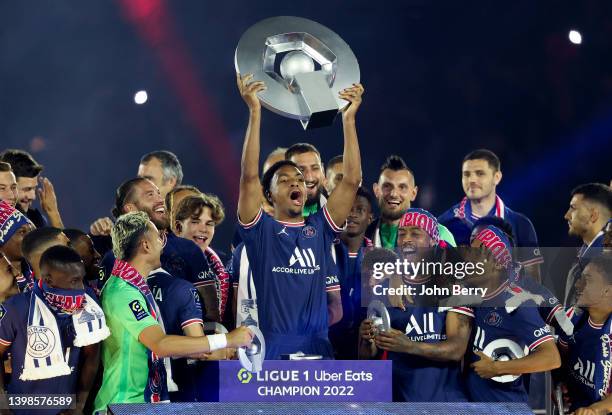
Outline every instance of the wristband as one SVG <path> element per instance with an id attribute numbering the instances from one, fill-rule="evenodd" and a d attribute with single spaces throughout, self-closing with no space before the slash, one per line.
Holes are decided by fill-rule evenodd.
<path id="1" fill-rule="evenodd" d="M 217 350 L 222 349 L 227 347 L 227 338 L 226 334 L 215 334 L 213 335 L 208 335 L 207 338 L 211 352 Z"/>

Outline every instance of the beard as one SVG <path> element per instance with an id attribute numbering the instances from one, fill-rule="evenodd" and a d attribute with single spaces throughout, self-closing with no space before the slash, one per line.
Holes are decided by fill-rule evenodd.
<path id="1" fill-rule="evenodd" d="M 395 221 L 401 219 L 406 210 L 410 207 L 410 203 L 405 201 L 401 204 L 397 210 L 392 210 L 386 207 L 385 199 L 379 200 L 379 205 L 381 210 L 381 214 L 382 218 L 388 221 Z"/>
<path id="2" fill-rule="evenodd" d="M 159 230 L 164 230 L 169 229 L 170 221 L 166 212 L 162 217 L 157 213 L 155 213 L 152 209 L 148 208 L 141 208 L 140 210 L 144 211 L 149 217 L 149 218 L 157 228 Z"/>
<path id="3" fill-rule="evenodd" d="M 320 199 L 321 192 L 321 188 L 318 185 L 314 188 L 316 189 L 315 193 L 312 194 L 307 191 L 307 197 L 306 204 L 311 204 L 318 203 Z"/>

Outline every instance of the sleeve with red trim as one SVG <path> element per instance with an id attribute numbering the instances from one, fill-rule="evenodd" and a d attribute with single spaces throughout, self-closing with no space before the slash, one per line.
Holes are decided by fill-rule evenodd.
<path id="1" fill-rule="evenodd" d="M 341 286 L 339 277 L 339 273 L 337 265 L 333 261 L 329 261 L 328 264 L 329 271 L 326 280 L 326 292 L 332 292 L 341 290 Z"/>
<path id="2" fill-rule="evenodd" d="M 176 305 L 179 309 L 178 316 L 180 323 L 182 329 L 193 324 L 203 324 L 202 315 L 202 308 L 199 295 L 196 289 L 192 287 L 180 287 L 177 291 L 175 297 L 176 301 Z"/>
<path id="3" fill-rule="evenodd" d="M 458 306 L 460 307 L 454 307 L 450 308 L 449 312 L 453 312 L 465 315 L 469 317 L 474 318 L 474 312 L 472 308 L 468 307 Z"/>
<path id="4" fill-rule="evenodd" d="M 540 315 L 537 307 L 529 306 L 521 306 L 514 312 L 513 321 L 516 333 L 532 351 L 546 341 L 554 341 L 551 329 L 544 321 Z"/>

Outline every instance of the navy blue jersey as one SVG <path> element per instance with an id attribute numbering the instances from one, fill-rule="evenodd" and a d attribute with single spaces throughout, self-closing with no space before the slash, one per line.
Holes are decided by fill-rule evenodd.
<path id="1" fill-rule="evenodd" d="M 333 354 L 328 338 L 328 318 L 326 290 L 338 290 L 340 286 L 326 285 L 331 260 L 331 245 L 341 228 L 334 224 L 325 207 L 307 218 L 305 222 L 293 223 L 280 222 L 260 211 L 250 223 L 241 223 L 241 233 L 252 271 L 252 275 L 257 294 L 257 304 L 259 312 L 259 327 L 266 338 L 266 359 L 277 359 L 282 354 L 301 351 L 307 354 L 318 354 L 331 359 Z"/>
<path id="2" fill-rule="evenodd" d="M 187 281 L 197 287 L 215 284 L 215 279 L 214 272 L 210 269 L 207 261 L 202 251 L 193 241 L 183 238 L 177 236 L 171 232 L 167 232 L 167 240 L 161 255 L 161 262 L 162 268 L 173 276 Z M 115 258 L 112 251 L 108 251 L 102 260 L 101 265 L 104 269 L 107 279 L 111 274 L 112 268 L 115 262 Z"/>
<path id="3" fill-rule="evenodd" d="M 516 212 L 505 206 L 501 198 L 497 197 L 497 202 L 487 216 L 498 216 L 507 221 L 512 227 L 513 233 L 515 237 L 516 246 L 520 248 L 533 248 L 531 249 L 520 249 L 518 253 L 518 261 L 524 266 L 538 264 L 543 262 L 543 258 L 540 253 L 537 236 L 533 225 L 529 219 L 523 214 Z M 439 223 L 447 227 L 453 235 L 458 245 L 470 245 L 470 238 L 473 225 L 475 221 L 480 219 L 472 214 L 470 208 L 470 201 L 465 202 L 465 209 L 462 209 L 464 203 L 458 203 L 438 217 Z"/>
<path id="4" fill-rule="evenodd" d="M 160 309 L 166 333 L 174 335 L 183 335 L 183 328 L 192 324 L 203 324 L 201 303 L 197 290 L 189 283 L 181 279 L 175 278 L 163 270 L 155 270 L 146 280 Z"/>
<path id="5" fill-rule="evenodd" d="M 607 321 L 603 324 L 597 324 L 592 321 L 586 310 L 571 308 L 567 313 L 574 324 L 574 331 L 572 335 L 562 333 L 559 337 L 559 343 L 564 362 L 564 370 L 568 373 L 564 378 L 568 388 L 571 405 L 570 411 L 574 411 L 579 408 L 588 406 L 607 397 L 611 393 L 612 359 L 612 316 L 608 316 Z"/>
<path id="6" fill-rule="evenodd" d="M 198 292 L 189 282 L 174 277 L 161 269 L 157 269 L 146 280 L 159 307 L 162 317 L 166 334 L 175 335 L 184 335 L 183 328 L 193 324 L 203 324 L 202 309 Z M 190 369 L 186 358 L 171 359 L 172 377 L 181 392 L 180 400 L 193 401 L 189 395 L 193 381 L 193 373 Z"/>
<path id="7" fill-rule="evenodd" d="M 460 401 L 468 401 L 462 383 L 460 362 L 440 362 L 405 353 L 389 352 L 387 357 L 393 361 L 393 401 L 439 402 Z M 466 307 L 444 308 L 422 307 L 409 307 L 404 311 L 398 308 L 389 308 L 392 328 L 403 331 L 410 340 L 415 342 L 436 343 L 446 340 L 446 318 L 448 312 L 454 312 L 473 317 L 473 311 Z"/>
<path id="8" fill-rule="evenodd" d="M 571 322 L 567 317 L 563 306 L 558 299 L 548 288 L 531 278 L 522 278 L 515 284 L 520 287 L 536 295 L 541 297 L 538 307 L 539 314 L 544 321 L 555 328 L 557 333 L 560 330 L 571 330 Z"/>
<path id="9" fill-rule="evenodd" d="M 55 314 L 58 327 L 60 333 L 64 356 L 68 356 L 67 364 L 72 370 L 71 374 L 47 379 L 32 381 L 23 381 L 18 378 L 23 370 L 26 350 L 28 318 L 31 297 L 34 293 L 30 291 L 13 296 L 0 306 L 0 344 L 8 347 L 8 351 L 11 355 L 12 374 L 6 390 L 10 394 L 75 394 L 77 389 L 79 356 L 81 348 L 73 346 L 75 334 L 71 315 L 63 314 Z M 35 413 L 48 414 L 54 414 L 60 412 L 59 410 L 42 410 Z M 93 294 L 88 289 L 87 293 L 94 298 Z"/>
<path id="10" fill-rule="evenodd" d="M 521 288 L 505 282 L 502 286 L 486 297 L 481 305 L 474 308 L 473 351 L 484 351 L 491 342 L 503 339 L 504 346 L 508 347 L 513 346 L 527 353 L 533 350 L 546 341 L 554 341 L 550 328 L 541 317 L 535 302 L 531 300 L 521 300 L 520 306 L 500 306 L 492 307 L 487 304 L 499 304 L 500 300 L 509 303 L 517 304 L 511 300 L 531 295 Z M 505 383 L 498 382 L 491 379 L 484 379 L 477 375 L 472 369 L 468 369 L 467 378 L 467 389 L 471 401 L 482 402 L 528 402 L 528 396 L 522 375 L 514 381 Z M 465 362 L 469 364 L 480 359 L 477 355 L 468 351 Z"/>
<path id="11" fill-rule="evenodd" d="M 360 322 L 364 319 L 366 314 L 365 309 L 361 307 L 361 265 L 363 260 L 364 250 L 367 246 L 371 246 L 371 241 L 366 237 L 358 252 L 349 252 L 348 248 L 345 243 L 338 239 L 334 242 L 333 251 L 337 276 L 340 286 L 343 313 L 342 320 L 330 327 L 329 335 L 335 350 L 337 359 L 352 360 L 357 360 L 358 329 Z M 335 274 L 330 271 L 330 275 Z"/>
<path id="12" fill-rule="evenodd" d="M 31 290 L 33 286 L 34 281 L 34 277 L 32 269 L 26 260 L 22 258 L 21 263 L 21 276 L 17 278 L 17 285 L 20 292 L 26 292 Z"/>

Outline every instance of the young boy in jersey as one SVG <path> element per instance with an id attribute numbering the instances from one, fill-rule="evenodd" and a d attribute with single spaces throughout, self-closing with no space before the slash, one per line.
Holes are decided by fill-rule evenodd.
<path id="1" fill-rule="evenodd" d="M 164 329 L 164 323 L 156 301 L 144 277 L 160 267 L 163 244 L 159 231 L 145 212 L 130 212 L 119 217 L 111 232 L 114 254 L 117 259 L 112 272 L 102 291 L 102 303 L 112 335 L 103 343 L 102 358 L 104 368 L 103 381 L 95 402 L 96 411 L 105 412 L 109 403 L 125 403 L 160 402 L 169 400 L 165 357 L 179 357 L 198 356 L 204 353 L 228 347 L 234 348 L 251 345 L 252 332 L 244 326 L 226 334 L 208 336 L 190 337 L 167 334 Z"/>
<path id="2" fill-rule="evenodd" d="M 85 270 L 79 255 L 69 247 L 55 246 L 45 251 L 40 260 L 41 278 L 37 280 L 32 290 L 13 297 L 0 306 L 0 354 L 11 353 L 12 374 L 6 389 L 9 395 L 33 394 L 38 395 L 76 395 L 76 414 L 82 412 L 98 368 L 99 360 L 99 343 L 110 334 L 101 308 L 94 299 L 85 292 L 83 281 Z M 55 414 L 61 411 L 56 408 L 35 413 Z M 3 383 L 0 388 L 4 404 L 6 399 Z M 26 409 L 15 413 L 32 413 L 32 409 Z"/>
<path id="3" fill-rule="evenodd" d="M 388 358 L 393 361 L 393 393 L 394 401 L 414 401 L 431 402 L 466 401 L 467 399 L 461 380 L 461 361 L 467 348 L 470 336 L 473 312 L 469 307 L 455 307 L 449 308 L 420 306 L 420 296 L 415 296 L 414 303 L 389 308 L 392 329 L 388 332 L 379 333 L 373 336 L 371 320 L 365 320 L 360 327 L 362 357 L 372 358 L 382 351 L 388 351 Z M 423 209 L 409 208 L 400 220 L 398 231 L 398 246 L 404 251 L 410 251 L 412 259 L 418 261 L 422 252 L 438 245 L 440 240 L 437 220 L 432 214 Z M 403 278 L 405 283 L 417 286 L 427 283 L 428 276 L 420 275 L 413 278 Z"/>
<path id="4" fill-rule="evenodd" d="M 249 122 L 243 147 L 238 212 L 241 234 L 247 253 L 257 294 L 259 326 L 266 339 L 266 359 L 278 359 L 283 354 L 301 352 L 332 358 L 333 352 L 328 337 L 328 315 L 326 291 L 326 279 L 331 259 L 331 245 L 349 213 L 361 180 L 361 163 L 355 123 L 355 117 L 362 100 L 363 86 L 357 84 L 340 92 L 339 97 L 349 102 L 342 112 L 344 139 L 344 172 L 343 179 L 322 209 L 304 219 L 304 207 L 307 195 L 304 176 L 296 164 L 288 160 L 277 162 L 265 174 L 261 184 L 259 178 L 260 132 L 261 106 L 257 93 L 266 89 L 262 81 L 253 81 L 250 74 L 242 76 L 237 74 L 238 88 L 249 109 Z M 264 195 L 274 207 L 274 216 L 268 216 L 261 208 L 262 184 Z M 339 287 L 336 288 L 333 308 L 341 310 Z M 340 312 L 333 317 L 342 317 Z"/>
<path id="5" fill-rule="evenodd" d="M 472 263 L 480 263 L 484 272 L 465 280 L 466 285 L 486 288 L 487 292 L 482 298 L 483 302 L 474 308 L 473 352 L 466 355 L 470 368 L 467 373 L 466 386 L 471 401 L 492 402 L 529 402 L 522 374 L 541 372 L 560 367 L 560 358 L 551 331 L 538 312 L 537 303 L 541 297 L 528 292 L 512 283 L 516 278 L 516 265 L 513 260 L 511 244 L 504 232 L 493 226 L 487 226 L 474 237 L 467 258 Z M 501 355 L 503 350 L 515 349 L 515 358 L 495 360 L 482 352 L 494 341 L 500 344 L 493 352 L 497 351 Z M 511 375 L 517 378 L 499 377 L 505 375 Z M 522 358 L 525 348 L 529 352 Z"/>
<path id="6" fill-rule="evenodd" d="M 177 236 L 191 240 L 202 250 L 209 267 L 209 273 L 213 275 L 218 300 L 220 321 L 224 318 L 229 291 L 230 278 L 220 257 L 211 246 L 215 233 L 215 228 L 225 219 L 225 213 L 223 205 L 217 196 L 209 193 L 186 197 L 175 206 L 174 221 L 172 227 Z"/>
<path id="7" fill-rule="evenodd" d="M 565 374 L 563 381 L 570 412 L 579 415 L 592 415 L 607 414 L 612 411 L 611 379 L 612 371 L 612 257 L 609 253 L 591 259 L 576 283 L 577 308 L 570 309 L 568 313 L 574 324 L 574 331 L 572 335 L 561 334 L 558 339 L 563 362 L 563 370 Z"/>

